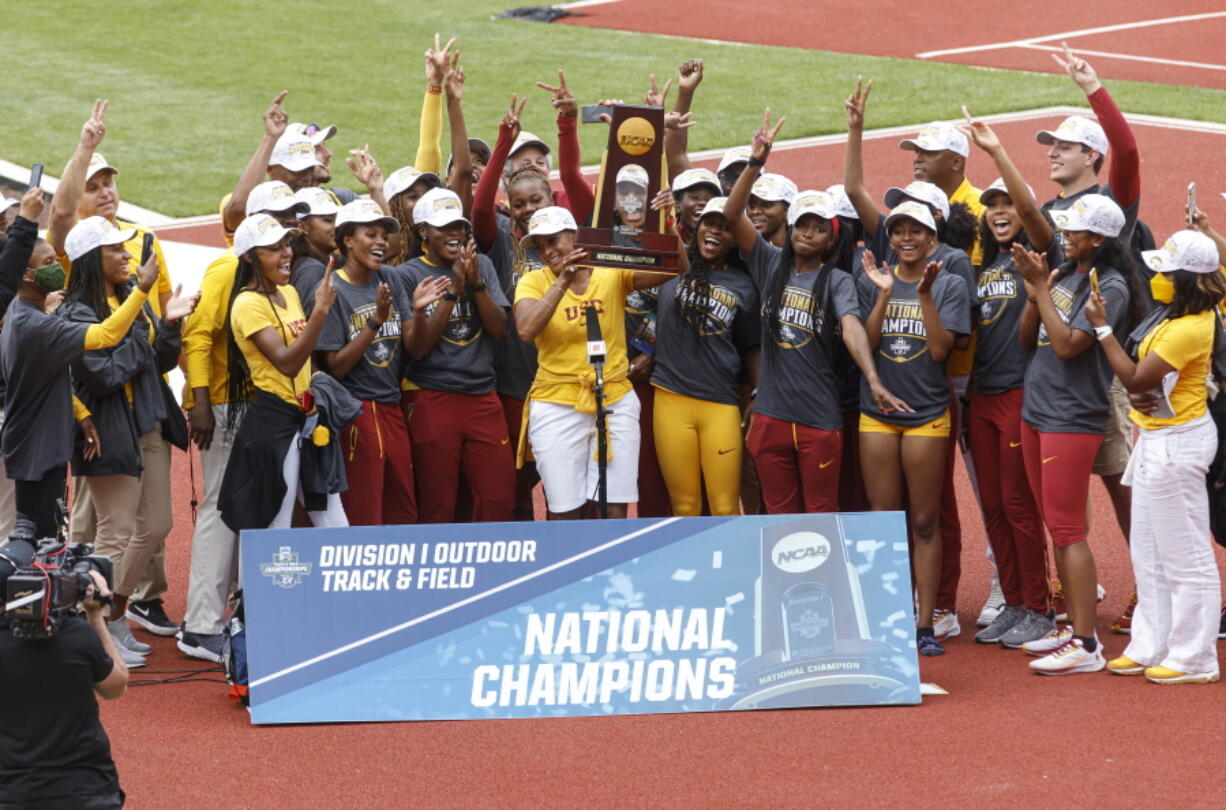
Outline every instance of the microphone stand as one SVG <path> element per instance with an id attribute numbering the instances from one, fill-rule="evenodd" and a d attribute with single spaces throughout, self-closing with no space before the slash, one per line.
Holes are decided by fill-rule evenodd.
<path id="1" fill-rule="evenodd" d="M 589 363 L 593 366 L 595 374 L 595 382 L 593 389 L 596 404 L 595 423 L 597 438 L 597 465 L 598 471 L 597 498 L 600 519 L 608 519 L 607 482 L 608 452 L 607 421 L 607 412 L 604 406 L 605 391 L 603 371 L 607 352 L 605 344 L 600 335 L 600 328 L 595 307 L 589 305 L 585 311 L 588 335 L 588 347 Z"/>

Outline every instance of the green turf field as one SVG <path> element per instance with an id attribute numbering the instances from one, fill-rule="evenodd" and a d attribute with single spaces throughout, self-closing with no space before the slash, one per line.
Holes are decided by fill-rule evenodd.
<path id="1" fill-rule="evenodd" d="M 341 132 L 331 143 L 337 182 L 353 182 L 340 159 L 343 151 L 367 142 L 386 173 L 413 160 L 424 79 L 421 57 L 436 31 L 459 37 L 469 84 L 464 102 L 470 133 L 492 139 L 511 92 L 530 93 L 524 126 L 552 140 L 552 117 L 548 94 L 533 87 L 536 80 L 552 81 L 562 66 L 580 104 L 610 96 L 640 103 L 648 74 L 671 76 L 682 59 L 701 56 L 706 62 L 705 80 L 698 94 L 690 145 L 695 150 L 746 142 L 767 103 L 790 118 L 782 138 L 842 131 L 842 100 L 859 73 L 876 79 L 868 125 L 876 127 L 958 116 L 961 103 L 982 114 L 1061 104 L 1084 104 L 1084 96 L 1064 77 L 804 50 L 688 42 L 682 39 L 492 19 L 496 12 L 518 5 L 520 0 L 361 0 L 345 3 L 300 0 L 263 4 L 235 0 L 175 1 L 133 0 L 114 6 L 71 0 L 5 0 L 0 50 L 4 55 L 5 120 L 0 130 L 0 158 L 24 164 L 42 160 L 57 175 L 70 154 L 94 97 L 109 97 L 108 136 L 101 151 L 119 168 L 123 199 L 176 217 L 213 212 L 220 196 L 229 190 L 262 135 L 261 115 L 278 90 L 290 90 L 285 106 L 292 119 L 337 124 Z M 1217 121 L 1226 115 L 1226 91 L 1111 81 L 1102 70 L 1118 102 L 1127 111 Z M 589 124 L 582 133 L 584 163 L 597 161 L 606 136 L 601 126 Z"/>

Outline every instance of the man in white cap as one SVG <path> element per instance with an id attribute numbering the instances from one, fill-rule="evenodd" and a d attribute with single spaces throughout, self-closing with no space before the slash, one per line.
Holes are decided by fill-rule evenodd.
<path id="1" fill-rule="evenodd" d="M 1086 94 L 1098 121 L 1077 115 L 1067 118 L 1054 130 L 1044 130 L 1036 133 L 1036 141 L 1048 147 L 1049 176 L 1059 187 L 1058 195 L 1041 206 L 1045 211 L 1054 212 L 1068 208 L 1082 195 L 1099 193 L 1112 197 L 1125 213 L 1125 225 L 1118 238 L 1131 248 L 1140 268 L 1146 267 L 1140 260 L 1140 251 L 1153 249 L 1154 241 L 1148 227 L 1138 220 L 1141 178 L 1139 153 L 1134 135 L 1123 115 L 1089 63 L 1073 54 L 1066 44 L 1063 55 L 1052 54 L 1055 61 Z M 1121 482 L 1132 447 L 1132 426 L 1128 416 L 1130 408 L 1127 392 L 1114 378 L 1108 393 L 1109 422 L 1093 468 L 1109 493 L 1120 530 L 1126 539 L 1130 534 L 1131 490 Z M 1127 632 L 1131 625 L 1132 603 L 1132 599 L 1124 612 L 1112 625 L 1117 632 Z M 1109 154 L 1111 159 L 1108 186 L 1099 185 L 1098 175 Z M 1061 599 L 1056 609 L 1063 612 Z"/>
<path id="2" fill-rule="evenodd" d="M 958 130 L 954 124 L 946 122 L 932 122 L 914 137 L 900 141 L 900 148 L 914 152 L 912 167 L 915 180 L 933 183 L 945 193 L 950 204 L 960 203 L 967 206 L 977 218 L 985 208 L 979 201 L 981 190 L 971 184 L 965 174 L 966 163 L 969 156 L 969 142 L 965 135 Z M 980 259 L 975 250 L 971 258 L 978 264 Z"/>

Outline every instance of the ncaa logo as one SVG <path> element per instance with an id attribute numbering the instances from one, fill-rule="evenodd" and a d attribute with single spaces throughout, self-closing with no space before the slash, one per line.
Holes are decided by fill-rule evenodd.
<path id="1" fill-rule="evenodd" d="M 800 574 L 816 569 L 829 558 L 831 551 L 830 542 L 822 535 L 815 532 L 803 531 L 790 534 L 777 541 L 771 552 L 771 558 L 777 568 L 787 573 Z"/>

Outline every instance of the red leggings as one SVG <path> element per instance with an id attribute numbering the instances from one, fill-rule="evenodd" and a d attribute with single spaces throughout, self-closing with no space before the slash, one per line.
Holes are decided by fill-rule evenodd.
<path id="1" fill-rule="evenodd" d="M 1104 438 L 1099 434 L 1069 433 L 1043 433 L 1022 421 L 1021 438 L 1027 476 L 1041 516 L 1056 547 L 1065 547 L 1087 540 L 1086 509 L 1093 461 Z"/>
<path id="2" fill-rule="evenodd" d="M 513 517 L 516 480 L 511 444 L 501 403 L 495 392 L 480 395 L 424 390 L 417 391 L 409 427 L 414 437 L 412 449 L 418 489 L 419 516 L 422 523 L 447 523 L 456 521 L 456 502 L 462 468 L 473 501 L 475 521 L 510 521 Z"/>
<path id="3" fill-rule="evenodd" d="M 834 512 L 839 510 L 840 469 L 843 455 L 842 431 L 823 430 L 754 413 L 747 439 L 747 447 L 753 458 L 761 485 L 762 498 L 769 514 L 782 514 Z"/>
<path id="4" fill-rule="evenodd" d="M 941 573 L 935 607 L 941 610 L 956 611 L 957 593 L 961 572 L 960 559 L 962 547 L 962 534 L 954 476 L 959 448 L 960 425 L 963 415 L 961 405 L 951 385 L 949 414 L 951 422 L 951 430 L 947 449 L 939 516 L 939 523 L 942 548 Z"/>
<path id="5" fill-rule="evenodd" d="M 364 400 L 358 418 L 341 432 L 341 447 L 345 464 L 348 489 L 340 496 L 350 526 L 414 524 L 418 518 L 415 494 L 413 468 L 409 436 L 401 404 L 383 404 Z"/>
<path id="6" fill-rule="evenodd" d="M 999 394 L 973 393 L 969 413 L 969 438 L 989 542 L 992 548 L 1003 594 L 1008 605 L 1024 605 L 1033 612 L 1046 613 L 1048 606 L 1046 544 L 1040 519 L 1027 476 L 1022 447 L 1021 429 L 1022 389 L 1018 388 Z"/>
<path id="7" fill-rule="evenodd" d="M 531 521 L 535 520 L 534 501 L 534 489 L 540 478 L 534 462 L 526 461 L 521 469 L 516 470 L 515 500 L 512 520 L 518 521 Z M 509 445 L 513 463 L 517 453 L 519 436 L 521 431 L 524 401 L 504 394 L 498 394 L 505 419 L 510 440 Z"/>

